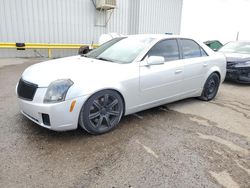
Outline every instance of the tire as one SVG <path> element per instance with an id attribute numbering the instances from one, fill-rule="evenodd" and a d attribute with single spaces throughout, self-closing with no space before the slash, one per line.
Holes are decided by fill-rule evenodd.
<path id="1" fill-rule="evenodd" d="M 116 92 L 112 90 L 103 90 L 92 95 L 86 102 L 83 106 L 81 111 L 80 113 L 79 122 L 80 126 L 84 129 L 89 133 L 95 135 L 103 134 L 108 132 L 114 129 L 118 124 L 119 123 L 124 111 L 124 106 L 123 101 L 120 95 Z"/>
<path id="2" fill-rule="evenodd" d="M 203 89 L 202 94 L 199 98 L 201 100 L 205 101 L 209 101 L 215 98 L 216 95 L 218 91 L 220 83 L 220 78 L 218 74 L 216 73 L 212 73 L 208 78 L 206 81 L 206 82 Z"/>

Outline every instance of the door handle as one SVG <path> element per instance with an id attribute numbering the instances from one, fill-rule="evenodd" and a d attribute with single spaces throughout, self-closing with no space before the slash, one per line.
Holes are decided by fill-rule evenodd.
<path id="1" fill-rule="evenodd" d="M 180 70 L 176 70 L 175 73 L 176 74 L 182 73 L 182 70 L 178 69 Z"/>
<path id="2" fill-rule="evenodd" d="M 205 63 L 204 62 L 203 67 L 207 67 L 208 65 L 209 64 Z"/>

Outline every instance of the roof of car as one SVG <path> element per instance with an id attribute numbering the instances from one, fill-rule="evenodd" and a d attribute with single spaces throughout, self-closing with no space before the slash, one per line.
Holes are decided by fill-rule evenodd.
<path id="1" fill-rule="evenodd" d="M 198 42 L 199 45 L 202 46 L 203 50 L 204 48 L 205 50 L 208 54 L 211 54 L 215 52 L 211 49 L 201 41 L 194 39 L 194 38 L 181 35 L 177 35 L 161 34 L 138 34 L 136 35 L 128 35 L 127 37 L 146 38 L 144 39 L 149 38 L 153 38 L 158 40 L 172 38 L 184 38 L 193 40 L 197 42 Z"/>
<path id="2" fill-rule="evenodd" d="M 179 35 L 175 35 L 161 34 L 138 34 L 136 35 L 128 35 L 128 37 L 134 37 L 149 38 L 163 39 L 166 38 L 186 38 L 188 37 L 184 37 Z"/>

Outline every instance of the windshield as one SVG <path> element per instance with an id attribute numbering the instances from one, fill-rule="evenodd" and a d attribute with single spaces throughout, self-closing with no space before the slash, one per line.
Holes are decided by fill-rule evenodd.
<path id="1" fill-rule="evenodd" d="M 249 54 L 250 54 L 250 42 L 230 42 L 228 43 L 219 50 L 220 52 L 233 53 Z"/>
<path id="2" fill-rule="evenodd" d="M 153 38 L 137 37 L 128 37 L 126 38 L 116 38 L 104 44 L 98 48 L 85 55 L 85 56 L 89 58 L 93 58 L 102 60 L 120 63 L 131 63 L 148 44 L 153 41 Z"/>

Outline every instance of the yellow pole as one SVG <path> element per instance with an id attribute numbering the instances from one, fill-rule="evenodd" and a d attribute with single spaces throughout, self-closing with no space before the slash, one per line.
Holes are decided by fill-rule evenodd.
<path id="1" fill-rule="evenodd" d="M 52 49 L 50 48 L 48 48 L 48 57 L 51 58 L 52 58 Z"/>

